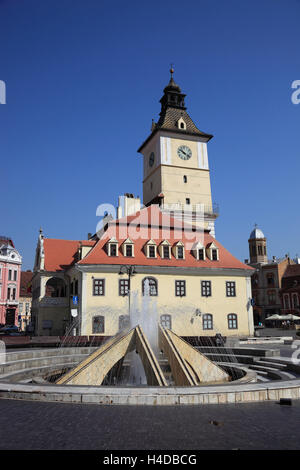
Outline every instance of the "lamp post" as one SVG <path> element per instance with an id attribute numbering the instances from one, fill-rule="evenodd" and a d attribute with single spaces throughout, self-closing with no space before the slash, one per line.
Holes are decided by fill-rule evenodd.
<path id="1" fill-rule="evenodd" d="M 128 313 L 130 319 L 130 301 L 131 287 L 131 283 L 130 281 L 132 276 L 133 276 L 136 274 L 135 267 L 131 265 L 121 265 L 120 268 L 119 274 L 122 275 L 125 273 L 128 275 L 128 298 Z M 124 297 L 126 294 L 125 292 Z"/>

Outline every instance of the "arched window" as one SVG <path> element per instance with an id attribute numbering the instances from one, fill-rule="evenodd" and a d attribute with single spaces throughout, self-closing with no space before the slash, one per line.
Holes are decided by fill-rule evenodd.
<path id="1" fill-rule="evenodd" d="M 104 333 L 105 327 L 105 321 L 104 316 L 94 316 L 92 320 L 92 333 L 95 334 L 100 333 Z"/>
<path id="2" fill-rule="evenodd" d="M 213 315 L 211 314 L 204 314 L 203 317 L 203 330 L 212 330 L 213 328 Z"/>
<path id="3" fill-rule="evenodd" d="M 66 285 L 63 279 L 55 277 L 52 277 L 47 281 L 45 289 L 45 297 L 66 297 Z"/>
<path id="4" fill-rule="evenodd" d="M 142 282 L 142 291 L 143 295 L 157 296 L 158 294 L 157 280 L 156 279 L 151 277 L 146 277 L 148 278 L 144 278 Z"/>
<path id="5" fill-rule="evenodd" d="M 161 324 L 163 328 L 171 329 L 172 327 L 171 315 L 165 314 L 160 316 L 160 324 Z"/>
<path id="6" fill-rule="evenodd" d="M 237 315 L 232 313 L 227 316 L 228 322 L 228 329 L 236 329 L 238 328 Z"/>

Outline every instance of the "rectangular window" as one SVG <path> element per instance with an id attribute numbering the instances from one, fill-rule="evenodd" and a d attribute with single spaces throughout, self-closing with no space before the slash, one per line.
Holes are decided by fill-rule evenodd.
<path id="1" fill-rule="evenodd" d="M 190 198 L 186 198 L 186 204 L 189 205 L 190 205 Z"/>
<path id="2" fill-rule="evenodd" d="M 198 259 L 200 260 L 204 260 L 204 249 L 202 248 L 203 249 L 199 249 L 198 252 Z"/>
<path id="3" fill-rule="evenodd" d="M 151 245 L 148 248 L 149 251 L 148 252 L 149 258 L 155 258 L 155 246 Z"/>
<path id="4" fill-rule="evenodd" d="M 97 317 L 93 317 L 92 326 L 92 330 L 93 334 L 102 333 L 104 333 L 105 329 L 104 324 L 104 317 L 102 316 L 95 316 Z"/>
<path id="5" fill-rule="evenodd" d="M 119 281 L 119 296 L 128 296 L 130 287 L 130 283 L 129 279 L 122 279 L 120 280 Z"/>
<path id="6" fill-rule="evenodd" d="M 226 282 L 226 296 L 229 297 L 235 297 L 236 295 L 236 287 L 235 282 Z"/>
<path id="7" fill-rule="evenodd" d="M 272 292 L 268 293 L 269 306 L 270 305 L 272 305 L 276 304 L 276 296 L 275 292 Z"/>
<path id="8" fill-rule="evenodd" d="M 163 258 L 165 258 L 169 259 L 170 257 L 170 247 L 168 246 L 163 246 Z"/>
<path id="9" fill-rule="evenodd" d="M 289 294 L 284 294 L 283 298 L 284 304 L 284 309 L 285 309 L 289 310 L 290 308 L 290 299 Z"/>
<path id="10" fill-rule="evenodd" d="M 228 317 L 228 329 L 236 329 L 238 328 L 237 323 L 237 315 L 235 314 L 229 314 Z"/>
<path id="11" fill-rule="evenodd" d="M 15 269 L 14 274 L 14 281 L 17 281 L 17 272 Z"/>
<path id="12" fill-rule="evenodd" d="M 94 279 L 93 284 L 93 295 L 96 296 L 104 296 L 105 294 L 105 280 L 103 279 Z"/>
<path id="13" fill-rule="evenodd" d="M 12 290 L 12 300 L 15 300 L 16 298 L 16 290 L 14 287 Z"/>
<path id="14" fill-rule="evenodd" d="M 183 297 L 181 296 L 186 296 L 186 281 L 182 280 L 176 280 L 175 283 L 175 295 L 178 296 Z"/>
<path id="15" fill-rule="evenodd" d="M 9 287 L 7 290 L 7 299 L 10 300 L 11 293 L 11 289 Z"/>
<path id="16" fill-rule="evenodd" d="M 117 245 L 115 244 L 110 244 L 110 256 L 115 257 L 117 256 Z"/>
<path id="17" fill-rule="evenodd" d="M 29 308 L 30 304 L 29 303 L 25 303 L 25 313 L 28 314 L 29 312 Z"/>
<path id="18" fill-rule="evenodd" d="M 218 260 L 218 254 L 216 249 L 212 249 L 212 260 Z"/>
<path id="19" fill-rule="evenodd" d="M 184 255 L 183 257 L 184 250 L 183 252 L 183 248 L 182 246 L 178 246 L 177 249 L 177 255 L 178 259 L 183 259 Z"/>
<path id="20" fill-rule="evenodd" d="M 130 257 L 134 256 L 133 255 L 132 245 L 130 244 L 126 244 L 125 249 L 125 256 Z"/>
<path id="21" fill-rule="evenodd" d="M 9 269 L 8 276 L 8 280 L 12 280 L 12 271 L 13 270 Z"/>
<path id="22" fill-rule="evenodd" d="M 296 294 L 292 294 L 293 308 L 298 308 L 299 304 L 298 299 L 298 295 Z"/>
<path id="23" fill-rule="evenodd" d="M 211 285 L 211 281 L 201 281 L 201 295 L 207 297 L 211 296 L 212 294 Z"/>
<path id="24" fill-rule="evenodd" d="M 19 314 L 22 314 L 23 310 L 23 303 L 19 303 Z"/>

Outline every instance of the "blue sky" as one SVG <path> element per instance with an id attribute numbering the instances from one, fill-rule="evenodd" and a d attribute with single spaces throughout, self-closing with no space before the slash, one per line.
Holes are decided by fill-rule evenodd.
<path id="1" fill-rule="evenodd" d="M 7 103 L 0 106 L 1 209 L 0 234 L 11 236 L 23 257 L 23 269 L 32 269 L 39 226 L 43 227 L 45 236 L 53 238 L 83 239 L 97 226 L 96 207 L 103 202 L 116 204 L 118 195 L 129 192 L 142 196 L 142 159 L 136 150 L 149 134 L 152 118 L 157 120 L 160 109 L 159 99 L 169 79 L 169 63 L 175 63 L 175 80 L 187 95 L 186 102 L 189 114 L 201 130 L 215 135 L 208 147 L 213 198 L 220 206 L 220 216 L 216 224 L 216 238 L 241 260 L 248 257 L 248 238 L 255 222 L 261 227 L 268 239 L 268 256 L 300 253 L 299 238 L 300 225 L 298 212 L 300 155 L 299 138 L 300 105 L 291 103 L 291 83 L 300 78 L 300 0 L 210 0 L 163 1 L 49 0 L 0 0 L 0 79 L 6 83 Z"/>

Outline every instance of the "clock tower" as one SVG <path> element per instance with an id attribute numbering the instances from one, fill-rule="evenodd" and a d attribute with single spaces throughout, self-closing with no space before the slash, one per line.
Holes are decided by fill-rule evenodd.
<path id="1" fill-rule="evenodd" d="M 200 131 L 187 113 L 184 100 L 186 95 L 182 93 L 180 88 L 174 81 L 173 76 L 174 70 L 170 69 L 170 81 L 164 90 L 164 94 L 160 101 L 161 105 L 160 117 L 157 123 L 152 122 L 151 134 L 137 151 L 143 155 L 144 161 L 143 166 L 144 170 L 143 181 L 143 201 L 144 205 L 158 204 L 163 211 L 169 211 L 175 216 L 181 216 L 183 209 L 186 218 L 196 221 L 196 211 L 203 210 L 204 228 L 209 229 L 211 234 L 215 235 L 214 223 L 218 213 L 217 207 L 212 203 L 210 179 L 207 149 L 207 143 L 213 136 Z"/>

